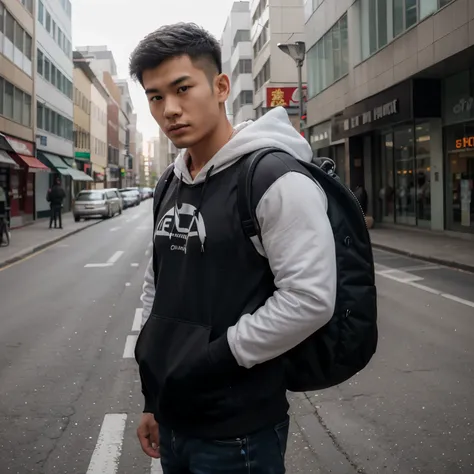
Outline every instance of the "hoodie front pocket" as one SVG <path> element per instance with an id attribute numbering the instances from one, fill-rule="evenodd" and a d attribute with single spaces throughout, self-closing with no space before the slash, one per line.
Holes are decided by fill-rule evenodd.
<path id="1" fill-rule="evenodd" d="M 158 400 L 158 410 L 170 417 L 177 417 L 200 418 L 204 413 L 208 416 L 217 415 L 230 395 L 231 386 L 228 382 L 229 374 L 217 374 L 209 356 L 209 347 L 211 331 L 210 327 L 152 314 L 142 332 L 137 349 L 137 360 L 140 366 L 140 371 L 147 379 L 143 381 L 147 387 L 154 387 L 153 393 Z"/>

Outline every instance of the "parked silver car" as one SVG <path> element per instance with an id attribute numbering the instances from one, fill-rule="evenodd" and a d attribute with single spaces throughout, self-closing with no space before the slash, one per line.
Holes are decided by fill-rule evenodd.
<path id="1" fill-rule="evenodd" d="M 122 214 L 123 204 L 122 199 L 117 189 L 105 189 L 103 190 L 85 190 L 80 192 L 77 196 L 74 202 L 73 211 L 74 218 L 77 223 L 82 218 L 88 218 L 95 217 L 110 218 L 117 214 Z"/>

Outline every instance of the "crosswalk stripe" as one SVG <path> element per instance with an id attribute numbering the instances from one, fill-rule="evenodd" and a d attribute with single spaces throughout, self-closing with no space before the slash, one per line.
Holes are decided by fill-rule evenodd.
<path id="1" fill-rule="evenodd" d="M 125 414 L 106 414 L 99 435 L 97 443 L 94 451 L 86 474 L 116 474 L 121 453 L 127 415 Z"/>
<path id="2" fill-rule="evenodd" d="M 128 335 L 127 337 L 125 346 L 123 354 L 123 358 L 132 358 L 136 357 L 134 355 L 135 347 L 138 337 L 138 335 Z"/>
<path id="3" fill-rule="evenodd" d="M 151 465 L 151 469 L 150 474 L 162 474 L 163 472 L 161 465 L 161 463 L 159 459 L 152 459 Z"/>
<path id="4" fill-rule="evenodd" d="M 133 324 L 132 328 L 132 332 L 138 332 L 141 330 L 142 320 L 143 309 L 141 308 L 137 308 L 135 311 L 134 321 Z"/>

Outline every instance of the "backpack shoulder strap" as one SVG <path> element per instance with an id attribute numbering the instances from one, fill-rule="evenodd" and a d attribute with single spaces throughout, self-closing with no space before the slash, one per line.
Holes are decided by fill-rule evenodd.
<path id="1" fill-rule="evenodd" d="M 173 178 L 174 172 L 174 164 L 168 165 L 168 167 L 160 178 L 155 188 L 153 200 L 153 235 L 152 239 L 153 245 L 153 267 L 155 282 L 156 287 L 157 271 L 157 265 L 155 252 L 154 247 L 154 237 L 156 229 L 157 221 L 158 214 L 161 203 L 166 193 Z"/>
<path id="2" fill-rule="evenodd" d="M 246 236 L 250 239 L 256 236 L 261 240 L 261 234 L 260 227 L 258 222 L 253 204 L 253 180 L 256 167 L 264 157 L 273 152 L 281 152 L 281 150 L 274 148 L 264 148 L 242 157 L 243 164 L 240 170 L 238 179 L 237 204 L 242 227 Z"/>

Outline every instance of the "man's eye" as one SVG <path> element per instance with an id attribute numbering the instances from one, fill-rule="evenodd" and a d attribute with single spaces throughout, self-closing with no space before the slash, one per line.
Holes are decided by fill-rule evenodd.
<path id="1" fill-rule="evenodd" d="M 189 88 L 189 86 L 182 86 L 180 87 L 179 87 L 178 91 L 181 92 L 186 92 Z"/>
<path id="2" fill-rule="evenodd" d="M 157 95 L 158 96 L 154 96 L 150 98 L 150 100 L 151 102 L 158 101 L 162 99 L 162 97 Z"/>

